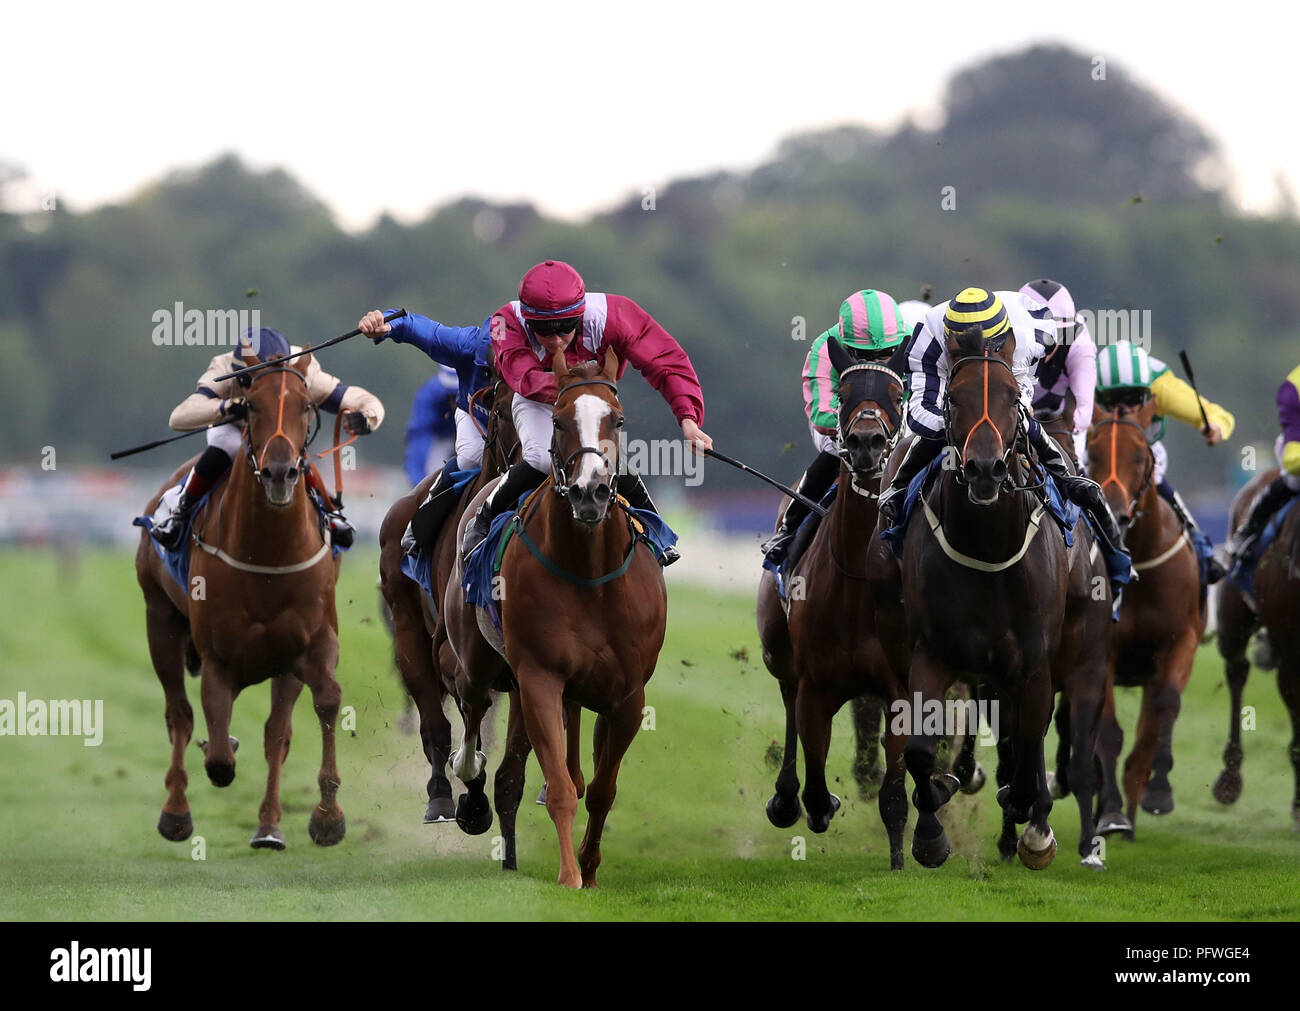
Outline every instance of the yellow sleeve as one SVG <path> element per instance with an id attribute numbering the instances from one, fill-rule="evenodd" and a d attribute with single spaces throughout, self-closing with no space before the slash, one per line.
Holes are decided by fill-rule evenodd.
<path id="1" fill-rule="evenodd" d="M 1170 371 L 1166 371 L 1151 382 L 1151 390 L 1156 399 L 1158 413 L 1174 418 L 1199 430 L 1204 426 L 1197 396 L 1190 386 Z M 1222 407 L 1202 397 L 1199 402 L 1204 408 L 1206 416 L 1212 425 L 1216 425 L 1222 430 L 1225 441 L 1231 436 L 1235 426 L 1235 417 Z"/>
<path id="2" fill-rule="evenodd" d="M 1285 472 L 1292 475 L 1300 474 L 1300 442 L 1291 441 L 1284 444 L 1282 459 L 1282 467 Z"/>

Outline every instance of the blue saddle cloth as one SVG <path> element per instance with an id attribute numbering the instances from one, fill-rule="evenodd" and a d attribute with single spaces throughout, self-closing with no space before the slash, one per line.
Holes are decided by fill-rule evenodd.
<path id="1" fill-rule="evenodd" d="M 762 567 L 775 576 L 779 595 L 782 600 L 787 600 L 790 572 L 802 557 L 802 550 L 797 557 L 791 552 L 787 552 L 779 566 L 764 556 Z M 805 527 L 822 522 L 823 518 L 810 509 L 799 525 L 789 543 L 792 547 L 800 542 L 804 535 Z M 820 500 L 819 504 L 824 508 L 829 508 L 838 493 L 838 479 Z"/>
<path id="2" fill-rule="evenodd" d="M 1277 538 L 1289 512 L 1300 498 L 1292 498 L 1270 519 L 1260 536 L 1249 560 L 1239 560 L 1233 565 L 1228 578 L 1253 604 L 1254 598 L 1254 579 L 1259 560 L 1263 557 L 1268 548 Z"/>
<path id="3" fill-rule="evenodd" d="M 420 586 L 425 593 L 436 598 L 432 585 L 432 552 L 418 546 L 415 554 L 404 554 L 401 563 L 401 571 Z M 470 468 L 463 470 L 448 470 L 448 476 L 451 480 L 453 493 L 459 496 L 467 485 L 481 472 L 481 468 Z"/>
<path id="4" fill-rule="evenodd" d="M 162 561 L 166 570 L 188 594 L 190 588 L 189 575 L 191 539 L 194 523 L 203 510 L 214 491 L 227 478 L 224 474 L 200 499 L 190 513 L 178 549 L 174 551 L 165 548 L 151 537 L 150 542 Z M 152 515 L 136 516 L 131 523 L 151 532 L 154 524 Z M 314 494 L 310 499 L 324 522 L 325 507 Z M 336 558 L 347 549 L 335 544 L 332 548 L 332 557 Z M 183 480 L 179 483 L 172 490 L 182 488 Z"/>
<path id="5" fill-rule="evenodd" d="M 1110 579 L 1116 583 L 1124 584 L 1130 580 L 1131 558 L 1125 551 L 1108 551 L 1103 540 L 1096 535 L 1092 520 L 1078 505 L 1066 498 L 1053 478 L 1048 473 L 1043 489 L 1038 492 L 1049 512 L 1061 528 L 1066 547 L 1073 547 L 1073 530 L 1082 514 L 1093 533 L 1105 561 Z M 898 524 L 880 533 L 896 558 L 902 558 L 903 544 L 910 519 L 932 477 L 938 474 L 943 465 L 943 456 L 939 455 L 912 480 L 907 489 Z"/>

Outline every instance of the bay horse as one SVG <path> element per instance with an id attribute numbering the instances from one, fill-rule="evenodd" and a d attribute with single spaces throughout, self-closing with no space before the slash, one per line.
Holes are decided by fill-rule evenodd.
<path id="1" fill-rule="evenodd" d="M 432 771 L 426 787 L 428 800 L 423 820 L 426 825 L 454 820 L 453 791 L 445 770 L 451 748 L 451 726 L 442 709 L 447 685 L 455 680 L 456 659 L 447 642 L 440 600 L 434 601 L 402 570 L 404 533 L 441 471 L 434 471 L 390 507 L 380 527 L 380 581 L 382 593 L 392 615 L 395 659 L 406 689 L 418 709 L 421 744 Z M 513 393 L 495 371 L 493 348 L 489 348 L 488 366 L 492 384 L 480 392 L 490 404 L 481 470 L 459 494 L 459 501 L 437 535 L 432 558 L 432 586 L 445 588 L 459 544 L 455 537 L 457 522 L 466 504 L 505 471 L 517 459 L 519 444 L 511 413 Z"/>
<path id="2" fill-rule="evenodd" d="M 1172 765 L 1172 732 L 1207 619 L 1206 593 L 1201 584 L 1197 555 L 1174 510 L 1159 496 L 1155 481 L 1155 459 L 1148 437 L 1157 407 L 1152 397 L 1138 405 L 1118 404 L 1108 413 L 1098 406 L 1087 439 L 1089 474 L 1099 481 L 1125 539 L 1138 579 L 1126 589 L 1115 634 L 1113 673 L 1108 681 L 1099 745 L 1103 776 L 1099 833 L 1119 833 L 1134 840 L 1138 804 L 1151 815 L 1174 810 L 1173 790 L 1168 778 Z M 1115 716 L 1113 686 L 1142 686 L 1142 705 L 1134 745 L 1125 763 L 1122 799 L 1116 770 L 1124 734 Z"/>
<path id="3" fill-rule="evenodd" d="M 866 694 L 889 701 L 904 697 L 904 682 L 889 665 L 875 631 L 874 607 L 865 569 L 867 550 L 876 527 L 881 473 L 888 451 L 900 431 L 903 379 L 881 363 L 855 363 L 833 336 L 825 345 L 839 377 L 839 436 L 841 463 L 836 498 L 790 575 L 790 597 L 784 605 L 770 571 L 760 584 L 757 611 L 765 664 L 779 683 L 786 714 L 786 743 L 775 793 L 766 806 L 769 819 L 777 828 L 788 828 L 799 816 L 796 732 L 803 745 L 807 781 L 802 796 L 810 830 L 824 833 L 841 802 L 827 787 L 825 771 L 833 717 L 845 702 Z M 889 836 L 891 869 L 903 868 L 903 838 L 908 809 L 902 753 L 906 737 L 887 728 L 885 765 L 878 800 L 880 815 Z"/>
<path id="4" fill-rule="evenodd" d="M 136 574 L 146 602 L 146 623 L 151 659 L 166 696 L 165 718 L 173 753 L 165 781 L 168 792 L 157 827 L 164 838 L 181 842 L 193 833 L 184 756 L 193 728 L 193 714 L 184 688 L 184 668 L 198 669 L 208 738 L 204 751 L 207 776 L 219 788 L 235 779 L 235 740 L 229 735 L 233 705 L 241 690 L 270 678 L 272 706 L 263 734 L 268 777 L 252 847 L 282 850 L 287 846 L 281 828 L 280 775 L 290 745 L 292 708 L 304 685 L 310 688 L 322 733 L 322 761 L 318 777 L 320 800 L 308 820 L 309 837 L 320 846 L 334 845 L 344 838 L 347 823 L 336 798 L 340 783 L 334 740 L 342 692 L 334 674 L 338 658 L 337 618 L 334 595 L 340 560 L 331 557 L 331 541 L 306 491 L 307 448 L 317 416 L 305 380 L 310 354 L 279 366 L 262 369 L 253 377 L 245 395 L 249 410 L 241 462 L 237 460 L 196 518 L 190 551 L 190 587 L 183 588 L 169 575 L 145 530 L 136 554 Z M 193 460 L 177 471 L 148 503 L 147 513 L 154 512 L 163 493 L 184 476 Z"/>
<path id="5" fill-rule="evenodd" d="M 1010 748 L 1009 782 L 998 794 L 1006 821 L 1028 823 L 1015 848 L 1022 862 L 1032 869 L 1043 869 L 1052 862 L 1058 846 L 1048 820 L 1052 805 L 1044 764 L 1044 737 L 1053 706 L 1053 666 L 1061 663 L 1071 566 L 1063 538 L 1055 533 L 1042 505 L 1027 492 L 1029 476 L 1016 451 L 1021 429 L 1020 388 L 1013 370 L 1015 336 L 1012 332 L 998 348 L 987 347 L 980 327 L 949 338 L 946 348 L 951 363 L 944 403 L 946 449 L 942 469 L 910 519 L 904 541 L 901 574 L 906 644 L 909 653 L 908 688 L 925 709 L 943 708 L 946 690 L 959 678 L 974 688 L 984 685 L 1001 704 L 1000 722 Z M 936 812 L 960 786 L 959 775 L 935 775 L 935 752 L 940 735 L 926 719 L 906 743 L 904 758 L 915 785 L 913 799 L 919 814 L 911 852 L 922 866 L 939 867 L 952 851 Z"/>
<path id="6" fill-rule="evenodd" d="M 667 595 L 661 568 L 652 551 L 635 537 L 614 501 L 619 433 L 625 418 L 617 393 L 618 358 L 611 349 L 602 363 L 591 362 L 569 369 L 561 349 L 552 360 L 558 386 L 551 453 L 554 472 L 526 502 L 499 564 L 501 629 L 499 636 L 484 613 L 465 601 L 458 554 L 445 596 L 448 638 L 460 663 L 455 692 L 465 725 L 462 743 L 452 755 L 452 770 L 471 790 L 461 800 L 467 820 L 476 819 L 486 803 L 480 785 L 486 758 L 474 746 L 491 689 L 506 675 L 519 687 L 512 696 L 505 757 L 497 775 L 495 795 L 507 853 L 514 863 L 514 820 L 524 785 L 524 764 L 530 749 L 536 751 L 546 782 L 546 805 L 557 832 L 560 851 L 559 883 L 568 887 L 596 887 L 603 827 L 615 796 L 619 766 L 644 717 L 644 688 L 653 673 L 666 631 Z M 585 790 L 589 822 L 575 861 L 571 834 L 578 796 L 566 753 L 565 707 L 580 706 L 598 713 L 594 729 L 595 770 Z M 467 509 L 459 525 L 465 527 L 486 490 Z M 576 736 L 577 718 L 568 719 L 568 734 Z"/>
<path id="7" fill-rule="evenodd" d="M 1220 584 L 1217 600 L 1218 648 L 1224 660 L 1230 695 L 1229 739 L 1223 754 L 1224 767 L 1213 785 L 1213 795 L 1222 804 L 1234 804 L 1244 788 L 1240 769 L 1244 756 L 1241 743 L 1242 697 L 1250 666 L 1245 653 L 1252 634 L 1261 626 L 1266 630 L 1277 671 L 1278 688 L 1289 712 L 1293 733 L 1288 753 L 1296 775 L 1291 811 L 1294 830 L 1300 830 L 1300 621 L 1300 507 L 1294 507 L 1285 519 L 1276 539 L 1269 545 L 1257 563 L 1254 580 L 1255 610 L 1235 584 L 1226 580 Z M 1255 496 L 1281 473 L 1275 466 L 1256 477 L 1234 497 L 1230 514 L 1232 532 L 1241 525 Z"/>

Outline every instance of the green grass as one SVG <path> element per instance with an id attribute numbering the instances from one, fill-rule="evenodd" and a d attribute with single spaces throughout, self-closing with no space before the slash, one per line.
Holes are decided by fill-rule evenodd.
<path id="1" fill-rule="evenodd" d="M 0 584 L 6 587 L 5 621 L 0 624 L 0 698 L 103 698 L 106 732 L 98 749 L 73 738 L 0 737 L 0 917 L 6 919 L 772 919 L 1293 920 L 1300 916 L 1300 838 L 1290 830 L 1291 771 L 1285 754 L 1289 725 L 1272 676 L 1254 671 L 1245 702 L 1257 708 L 1257 729 L 1246 734 L 1245 794 L 1233 808 L 1219 807 L 1210 795 L 1228 722 L 1221 666 L 1212 647 L 1200 653 L 1175 734 L 1177 811 L 1163 818 L 1140 816 L 1138 843 L 1111 840 L 1105 874 L 1081 869 L 1074 854 L 1078 822 L 1072 799 L 1057 804 L 1052 819 L 1062 846 L 1056 862 L 1041 874 L 998 860 L 993 790 L 954 800 L 949 825 L 956 852 L 942 869 L 889 872 L 885 835 L 874 804 L 859 800 L 849 775 L 852 737 L 847 711 L 838 716 L 829 772 L 846 804 L 826 834 L 773 829 L 762 812 L 773 782 L 763 756 L 783 727 L 778 692 L 759 659 L 751 599 L 672 589 L 668 638 L 648 694 L 657 727 L 637 736 L 622 769 L 618 800 L 607 826 L 599 892 L 569 893 L 556 886 L 557 842 L 545 809 L 530 803 L 541 780 L 534 760 L 519 823 L 520 872 L 505 875 L 491 856 L 493 834 L 467 838 L 454 825 L 422 826 L 426 769 L 415 738 L 396 729 L 402 698 L 378 612 L 374 556 L 358 550 L 346 560 L 339 593 L 344 703 L 356 707 L 356 732 L 340 736 L 341 799 L 350 827 L 343 845 L 322 851 L 307 839 L 306 822 L 315 798 L 320 735 L 308 701 L 298 703 L 295 740 L 284 777 L 286 853 L 249 849 L 265 775 L 260 742 L 269 693 L 260 685 L 237 700 L 233 732 L 243 740 L 235 784 L 221 791 L 208 784 L 197 749 L 189 749 L 190 800 L 207 859 L 193 860 L 191 844 L 169 844 L 155 832 L 168 754 L 161 691 L 147 658 L 142 603 L 128 556 L 86 553 L 72 572 L 60 572 L 53 554 L 20 551 L 0 555 Z M 1124 691 L 1118 702 L 1130 742 L 1138 694 Z M 806 838 L 806 860 L 791 859 L 794 836 Z M 191 701 L 199 712 L 197 681 L 189 681 Z"/>

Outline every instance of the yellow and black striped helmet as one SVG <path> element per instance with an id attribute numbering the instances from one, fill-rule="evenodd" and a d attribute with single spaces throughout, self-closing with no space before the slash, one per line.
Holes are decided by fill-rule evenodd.
<path id="1" fill-rule="evenodd" d="M 947 338 L 956 338 L 974 327 L 982 327 L 984 343 L 996 348 L 1001 344 L 1011 329 L 1010 320 L 1001 299 L 991 291 L 977 287 L 968 287 L 950 300 L 944 316 L 944 331 Z"/>

